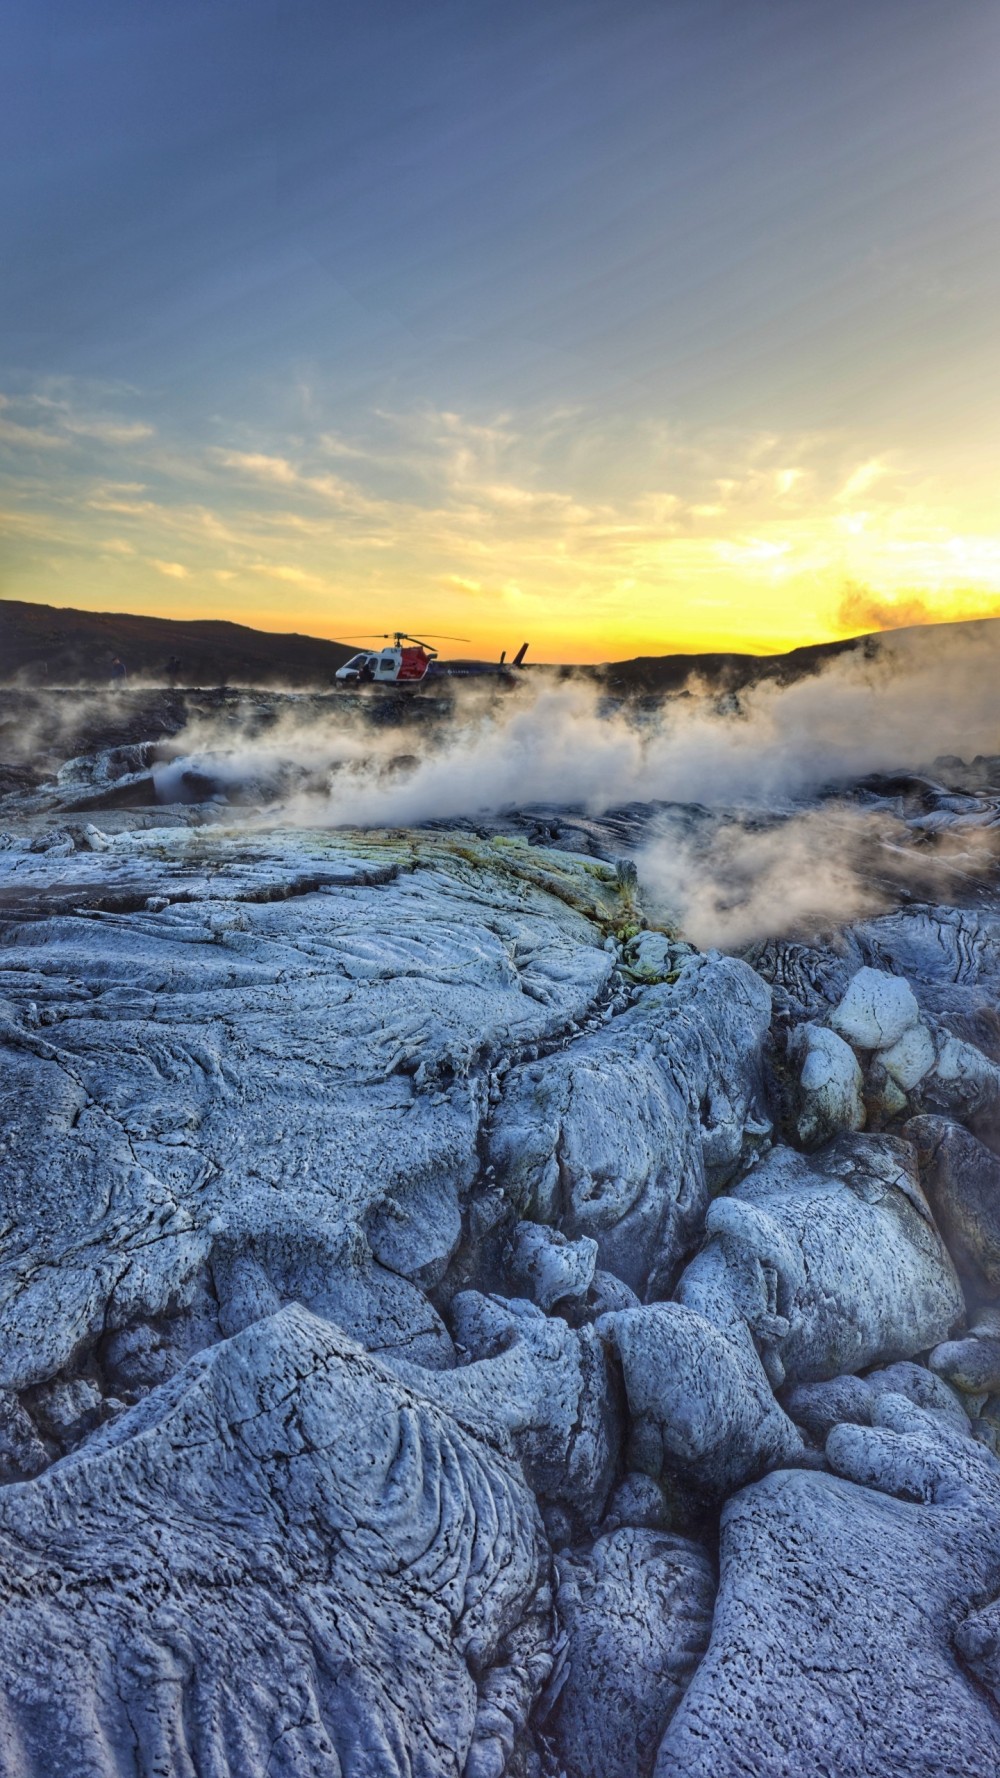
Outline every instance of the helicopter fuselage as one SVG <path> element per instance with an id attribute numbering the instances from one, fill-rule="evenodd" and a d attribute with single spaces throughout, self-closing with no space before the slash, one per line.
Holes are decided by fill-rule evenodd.
<path id="1" fill-rule="evenodd" d="M 499 662 L 471 660 L 440 661 L 434 649 L 403 637 L 393 646 L 376 651 L 362 651 L 346 662 L 335 674 L 335 682 L 344 685 L 373 685 L 414 688 L 427 680 L 492 676 L 512 683 L 522 665 L 527 644 L 523 645 L 512 663 L 507 664 L 503 656 Z"/>

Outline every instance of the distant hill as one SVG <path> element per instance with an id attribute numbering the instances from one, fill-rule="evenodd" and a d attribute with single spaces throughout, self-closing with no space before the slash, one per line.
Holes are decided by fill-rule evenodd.
<path id="1" fill-rule="evenodd" d="M 608 689 L 636 694 L 662 694 L 681 690 L 689 681 L 695 680 L 717 692 L 736 691 L 767 678 L 788 682 L 819 671 L 829 660 L 842 653 L 865 649 L 875 655 L 881 637 L 864 636 L 802 647 L 782 654 L 764 656 L 733 652 L 647 656 L 599 665 L 589 671 Z"/>
<path id="2" fill-rule="evenodd" d="M 732 652 L 638 657 L 625 661 L 605 663 L 587 671 L 609 690 L 629 695 L 661 695 L 682 690 L 692 680 L 716 693 L 736 692 L 767 680 L 784 685 L 817 674 L 838 656 L 852 655 L 890 667 L 914 667 L 925 661 L 941 659 L 956 648 L 1000 652 L 1000 618 L 987 618 L 898 628 L 800 647 L 779 654 L 760 656 Z"/>
<path id="3" fill-rule="evenodd" d="M 297 634 L 276 634 L 218 620 L 190 621 L 126 614 L 96 613 L 0 599 L 0 684 L 21 680 L 56 685 L 107 681 L 114 656 L 124 661 L 129 677 L 163 681 L 171 656 L 179 662 L 178 679 L 182 685 L 215 687 L 226 684 L 323 688 L 329 685 L 337 668 L 355 651 L 342 644 Z M 609 691 L 628 696 L 654 696 L 679 691 L 692 680 L 722 695 L 768 679 L 784 685 L 816 673 L 837 656 L 857 652 L 872 660 L 905 654 L 911 661 L 949 645 L 957 637 L 966 646 L 1000 649 L 1000 619 L 982 619 L 889 631 L 801 647 L 768 657 L 735 652 L 652 656 L 582 668 L 532 668 L 534 672 L 574 673 L 596 681 Z"/>
<path id="4" fill-rule="evenodd" d="M 0 599 L 0 683 L 21 679 L 54 685 L 107 681 L 113 657 L 122 659 L 130 678 L 147 677 L 163 681 L 171 657 L 179 661 L 179 680 L 186 685 L 217 686 L 224 683 L 304 686 L 325 685 L 354 650 L 337 643 L 296 634 L 274 634 L 219 620 L 189 621 L 130 614 L 100 613 Z"/>

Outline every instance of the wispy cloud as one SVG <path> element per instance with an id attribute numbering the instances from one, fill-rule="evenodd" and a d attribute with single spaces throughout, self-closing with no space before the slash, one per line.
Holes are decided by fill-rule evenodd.
<path id="1" fill-rule="evenodd" d="M 35 391 L 21 396 L 0 395 L 0 409 L 21 413 L 22 419 L 0 419 L 0 436 L 11 442 L 48 448 L 69 446 L 74 440 L 83 439 L 113 447 L 134 444 L 154 437 L 154 427 L 145 420 L 129 420 L 118 415 L 77 408 L 71 400 Z M 44 425 L 35 424 L 31 416 L 44 415 Z"/>
<path id="2" fill-rule="evenodd" d="M 260 452 L 245 452 L 216 448 L 213 452 L 216 461 L 226 468 L 233 469 L 248 477 L 282 485 L 293 485 L 299 480 L 297 472 L 286 458 L 270 455 Z"/>
<path id="3" fill-rule="evenodd" d="M 7 417 L 0 411 L 0 441 L 30 449 L 52 450 L 64 447 L 68 443 L 65 438 L 41 427 L 22 423 Z M 0 394 L 0 410 L 8 410 L 12 405 L 8 398 Z"/>
<path id="4" fill-rule="evenodd" d="M 105 418 L 68 415 L 61 421 L 64 431 L 75 437 L 87 438 L 111 445 L 121 445 L 132 444 L 150 438 L 154 435 L 154 427 L 142 422 L 130 422 Z"/>
<path id="5" fill-rule="evenodd" d="M 23 512 L 19 564 L 32 563 L 33 587 L 59 589 L 40 543 L 49 536 L 73 562 L 74 588 L 83 586 L 93 560 L 92 599 L 138 594 L 246 619 L 268 612 L 320 633 L 398 621 L 476 636 L 476 647 L 506 646 L 513 611 L 541 655 L 649 652 L 675 647 L 779 646 L 793 640 L 972 612 L 1000 592 L 1000 546 L 991 524 L 956 526 L 954 511 L 914 476 L 892 440 L 872 441 L 867 451 L 842 433 L 702 432 L 561 408 L 465 415 L 452 408 L 372 409 L 331 431 L 314 396 L 307 425 L 279 432 L 215 420 L 217 444 L 166 437 L 150 421 L 113 412 L 111 393 L 60 390 L 4 407 L 0 423 L 62 444 L 44 463 L 5 474 Z M 119 411 L 139 398 L 117 395 Z"/>
<path id="6" fill-rule="evenodd" d="M 282 563 L 273 563 L 259 562 L 252 565 L 252 572 L 292 585 L 316 591 L 322 590 L 327 583 L 319 575 L 311 574 L 300 568 Z"/>
<path id="7" fill-rule="evenodd" d="M 836 499 L 842 503 L 850 503 L 866 492 L 880 479 L 886 475 L 886 467 L 879 459 L 873 459 L 861 464 L 851 473 L 838 493 Z"/>

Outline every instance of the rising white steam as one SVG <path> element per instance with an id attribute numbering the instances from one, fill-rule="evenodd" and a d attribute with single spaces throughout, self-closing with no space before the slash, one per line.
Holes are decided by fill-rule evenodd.
<path id="1" fill-rule="evenodd" d="M 204 724 L 180 737 L 179 759 L 159 772 L 160 794 L 168 797 L 185 771 L 201 771 L 230 792 L 242 783 L 270 805 L 264 818 L 311 827 L 410 827 L 431 820 L 485 817 L 536 803 L 599 813 L 631 802 L 699 805 L 726 817 L 685 833 L 674 823 L 645 848 L 640 864 L 649 892 L 671 907 L 698 942 L 736 945 L 758 936 L 855 918 L 883 904 L 886 858 L 898 844 L 892 833 L 855 809 L 805 810 L 814 795 L 872 772 L 930 770 L 938 755 L 971 758 L 1000 751 L 997 641 L 992 624 L 975 624 L 901 633 L 883 641 L 874 656 L 840 655 L 820 673 L 787 686 L 765 681 L 725 703 L 703 691 L 663 700 L 654 707 L 610 703 L 591 682 L 535 677 L 511 695 L 465 686 L 446 722 L 379 728 L 362 721 L 355 704 L 327 702 L 321 717 L 305 705 L 257 737 Z M 779 826 L 754 825 L 752 810 L 785 816 Z"/>
<path id="2" fill-rule="evenodd" d="M 472 689 L 459 699 L 451 721 L 427 728 L 372 729 L 344 711 L 300 720 L 293 715 L 255 739 L 206 724 L 180 738 L 189 765 L 212 771 L 227 782 L 265 780 L 294 767 L 303 782 L 298 795 L 285 801 L 284 817 L 313 825 L 392 826 L 496 812 L 537 802 L 584 808 L 593 814 L 632 800 L 775 808 L 872 771 L 929 769 L 937 756 L 991 754 L 1000 750 L 999 658 L 994 625 L 978 623 L 899 633 L 883 642 L 874 658 L 839 656 L 820 673 L 791 685 L 759 684 L 725 707 L 707 693 L 664 699 L 653 712 L 622 706 L 612 709 L 590 682 L 529 679 L 518 693 L 500 697 Z"/>

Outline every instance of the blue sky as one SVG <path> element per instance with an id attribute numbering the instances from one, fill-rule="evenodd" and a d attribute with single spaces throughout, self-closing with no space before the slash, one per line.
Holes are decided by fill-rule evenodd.
<path id="1" fill-rule="evenodd" d="M 0 23 L 0 201 L 6 250 L 0 290 L 0 503 L 8 520 L 2 586 L 7 596 L 223 615 L 334 634 L 370 614 L 383 627 L 432 619 L 487 637 L 522 618 L 547 638 L 547 653 L 602 652 L 640 631 L 657 647 L 711 635 L 756 645 L 834 630 L 847 585 L 880 600 L 980 601 L 1000 591 L 991 512 L 997 448 L 1000 146 L 996 116 L 1000 11 L 981 0 L 764 3 L 313 4 L 164 0 L 54 5 L 9 0 Z"/>

